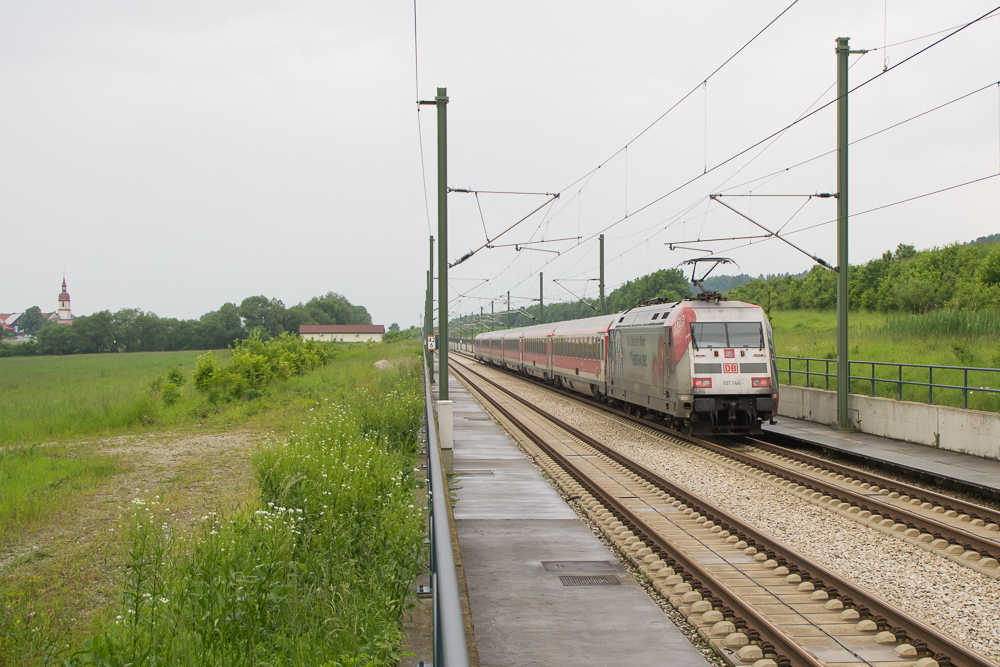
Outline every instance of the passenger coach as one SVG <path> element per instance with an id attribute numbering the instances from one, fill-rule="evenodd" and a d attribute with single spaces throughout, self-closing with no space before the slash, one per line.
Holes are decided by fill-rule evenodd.
<path id="1" fill-rule="evenodd" d="M 654 301 L 618 314 L 479 334 L 474 341 L 474 355 L 479 361 L 499 366 L 592 397 L 635 414 L 652 414 L 689 433 L 741 433 L 758 431 L 762 420 L 773 420 L 778 403 L 776 362 L 770 325 L 759 306 L 715 298 L 670 302 Z"/>

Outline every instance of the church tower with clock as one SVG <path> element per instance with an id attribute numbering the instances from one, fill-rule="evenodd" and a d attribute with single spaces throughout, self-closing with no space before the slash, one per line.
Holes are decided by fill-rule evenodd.
<path id="1" fill-rule="evenodd" d="M 70 306 L 70 296 L 67 291 L 67 283 L 66 285 L 65 275 L 62 284 L 62 290 L 58 298 L 59 302 L 59 306 L 57 314 L 57 322 L 63 324 L 72 324 L 73 317 Z"/>

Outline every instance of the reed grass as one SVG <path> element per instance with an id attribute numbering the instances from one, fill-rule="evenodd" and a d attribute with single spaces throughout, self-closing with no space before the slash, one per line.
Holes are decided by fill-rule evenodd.
<path id="1" fill-rule="evenodd" d="M 933 373 L 933 383 L 964 387 L 967 382 L 970 389 L 930 389 L 924 386 L 932 378 L 927 368 L 902 368 L 902 376 L 903 384 L 902 399 L 912 401 L 959 407 L 965 406 L 967 399 L 969 408 L 987 411 L 1000 411 L 1000 395 L 986 390 L 1000 388 L 1000 315 L 991 311 L 936 311 L 920 315 L 889 315 L 861 312 L 850 312 L 849 339 L 852 375 L 869 379 L 852 381 L 851 389 L 854 393 L 899 399 L 900 369 L 895 366 L 872 366 L 870 362 L 935 366 L 971 367 L 997 370 L 970 371 L 937 369 Z M 809 371 L 814 372 L 836 374 L 836 314 L 832 311 L 799 310 L 771 312 L 776 351 L 779 356 L 820 359 L 809 363 Z M 797 374 L 789 375 L 779 371 L 779 381 L 805 387 L 807 377 Z M 809 386 L 827 389 L 827 377 L 809 376 Z M 805 360 L 792 360 L 792 370 L 806 371 Z M 836 389 L 836 378 L 829 378 L 829 388 Z M 789 362 L 779 360 L 779 369 L 787 369 Z"/>

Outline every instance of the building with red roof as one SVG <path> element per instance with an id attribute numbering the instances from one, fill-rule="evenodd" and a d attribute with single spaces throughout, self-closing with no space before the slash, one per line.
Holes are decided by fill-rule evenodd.
<path id="1" fill-rule="evenodd" d="M 300 334 L 303 339 L 309 340 L 341 342 L 381 342 L 385 331 L 384 325 L 300 325 Z"/>

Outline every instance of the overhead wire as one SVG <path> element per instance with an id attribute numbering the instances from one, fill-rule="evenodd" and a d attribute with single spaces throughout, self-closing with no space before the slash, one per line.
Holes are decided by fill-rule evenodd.
<path id="1" fill-rule="evenodd" d="M 691 184 L 699 180 L 708 174 L 737 159 L 757 147 L 773 139 L 775 140 L 785 133 L 786 131 L 818 113 L 838 101 L 841 98 L 838 96 L 815 110 L 805 113 L 792 122 L 783 127 L 777 131 L 758 141 L 710 168 L 705 170 L 702 174 L 694 177 L 650 201 L 631 213 L 615 221 L 596 232 L 589 237 L 581 240 L 577 245 L 577 247 L 587 241 L 595 238 L 600 234 L 604 233 L 625 221 L 627 219 L 649 208 Z M 592 179 L 596 174 L 598 170 L 623 151 L 632 143 L 644 134 L 661 120 L 700 87 L 753 41 L 793 6 L 796 4 L 797 0 L 784 10 L 763 29 L 721 65 L 701 83 L 690 91 L 676 103 L 620 149 L 610 156 L 596 167 L 585 174 L 568 185 L 564 190 L 575 185 L 588 176 Z M 956 34 L 982 20 L 996 16 L 1000 16 L 996 12 L 1000 11 L 1000 7 L 996 7 L 985 14 L 964 24 L 930 34 L 923 37 L 927 37 L 947 32 L 948 34 L 907 57 L 898 63 L 886 68 L 882 71 L 859 84 L 848 90 L 847 94 L 853 93 L 891 71 L 892 71 L 950 38 Z M 762 178 L 775 177 L 791 169 L 834 152 L 836 149 L 824 154 L 785 169 L 753 180 L 759 180 Z M 882 130 L 852 143 L 852 144 L 888 130 L 915 119 L 919 117 L 919 115 Z M 973 181 L 923 195 L 916 198 L 918 198 L 941 192 L 977 182 L 984 179 L 978 179 Z M 517 285 L 523 284 L 524 281 L 534 275 L 537 271 L 529 270 L 528 276 L 520 280 Z M 618 256 L 620 258 L 646 241 L 643 241 Z M 545 269 L 556 257 L 543 263 L 539 270 Z M 896 43 L 901 44 L 922 39 L 922 37 Z M 956 99 L 937 108 L 940 108 L 958 101 L 963 98 Z M 886 205 L 887 208 L 913 199 Z M 704 200 L 700 197 L 698 201 L 692 207 Z M 788 233 L 796 233 L 805 229 L 793 231 Z M 979 90 L 962 97 L 980 92 Z M 872 211 L 866 211 L 855 215 L 859 215 Z M 921 115 L 928 113 L 937 109 L 935 108 Z M 868 49 L 869 52 L 878 49 Z M 821 225 L 830 223 L 820 223 Z M 760 155 L 759 153 L 754 159 Z"/>
<path id="2" fill-rule="evenodd" d="M 960 27 L 961 27 L 961 24 L 937 31 L 917 37 L 890 44 L 884 45 L 883 50 L 889 48 L 917 41 L 941 34 Z M 991 11 L 989 15 L 984 17 L 983 20 L 1000 17 L 1000 13 L 997 13 L 1000 8 Z M 868 49 L 871 51 L 875 51 L 880 49 L 876 48 Z"/>
<path id="3" fill-rule="evenodd" d="M 706 175 L 735 160 L 757 147 L 818 113 L 838 101 L 842 96 L 838 96 L 820 107 L 804 115 L 775 132 L 717 164 L 703 174 L 696 176 L 644 205 L 631 214 L 634 215 L 652 206 L 694 182 L 698 181 Z M 999 6 L 989 12 L 963 25 L 957 29 L 892 66 L 850 89 L 845 95 L 855 92 L 941 43 L 958 33 L 995 12 L 1000 10 Z M 603 233 L 624 221 L 629 215 L 617 220 L 595 234 Z"/>
<path id="4" fill-rule="evenodd" d="M 797 4 L 799 0 L 794 1 L 784 9 L 757 33 L 693 88 L 678 100 L 651 123 L 620 148 L 594 168 L 575 180 L 561 190 L 568 190 L 585 178 L 600 169 L 656 125 L 698 90 L 701 86 L 712 78 L 793 7 Z"/>
<path id="5" fill-rule="evenodd" d="M 706 175 L 731 162 L 764 143 L 782 134 L 792 127 L 813 116 L 833 104 L 841 98 L 839 96 L 820 107 L 804 115 L 777 131 L 721 162 L 715 165 L 706 172 L 691 179 L 647 203 L 629 215 L 615 221 L 591 235 L 585 241 L 594 238 L 599 234 L 604 233 L 638 213 L 652 206 L 689 185 L 701 179 Z M 996 12 L 1000 11 L 1000 7 L 996 7 L 985 14 L 958 27 L 944 37 L 923 48 L 892 66 L 850 89 L 847 94 L 854 92 L 906 63 L 979 21 L 989 17 Z M 556 258 L 545 263 L 543 268 Z"/>
<path id="6" fill-rule="evenodd" d="M 981 182 L 1000 176 L 1000 172 L 982 177 L 908 198 L 855 213 L 852 213 L 847 216 L 849 219 L 917 200 L 970 185 Z M 826 221 L 791 231 L 783 235 L 787 236 L 811 230 L 837 222 L 839 220 L 835 218 Z M 750 244 L 748 243 L 737 246 L 722 249 L 717 252 L 729 252 L 733 250 L 745 247 Z"/>
<path id="7" fill-rule="evenodd" d="M 421 171 L 423 186 L 423 192 L 425 203 L 425 213 L 427 226 L 429 235 L 433 235 L 429 213 L 429 201 L 427 191 L 427 184 L 424 153 L 422 137 L 422 129 L 420 119 L 420 105 L 417 103 L 417 123 L 420 157 Z M 418 101 L 420 96 L 419 81 L 418 48 L 417 19 L 417 0 L 413 0 L 414 22 L 414 54 L 415 76 L 415 95 Z"/>
<path id="8" fill-rule="evenodd" d="M 849 147 L 934 112 L 944 108 L 997 85 L 1000 89 L 1000 81 L 991 83 L 932 108 L 886 127 L 858 139 L 851 141 L 845 145 Z M 835 148 L 785 168 L 732 187 L 739 188 L 755 182 L 761 179 L 776 175 L 780 175 L 786 172 L 837 152 Z"/>

